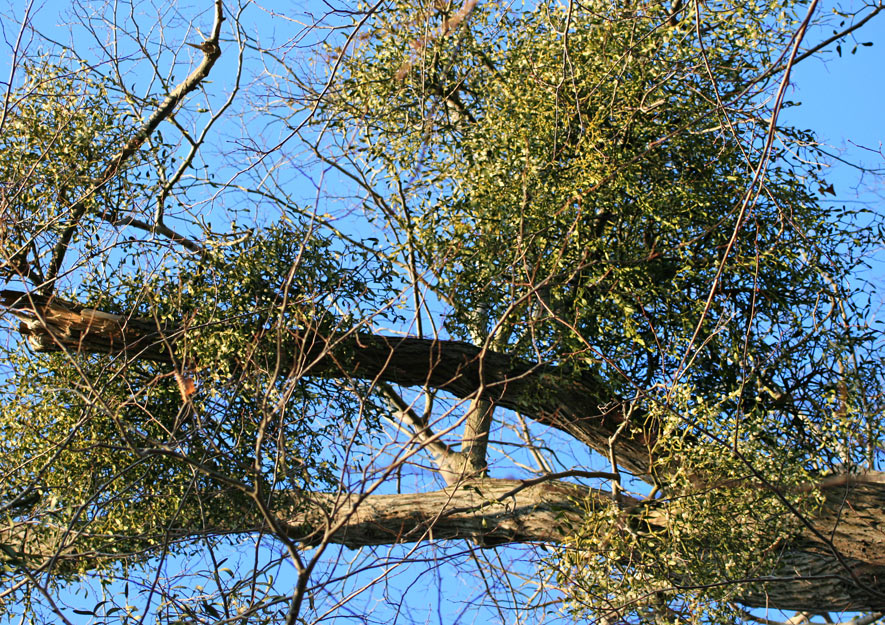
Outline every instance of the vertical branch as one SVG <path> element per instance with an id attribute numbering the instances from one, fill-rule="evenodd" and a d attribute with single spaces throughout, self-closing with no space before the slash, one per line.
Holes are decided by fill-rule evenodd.
<path id="1" fill-rule="evenodd" d="M 462 440 L 462 447 L 461 451 L 466 461 L 466 473 L 484 473 L 487 467 L 487 449 L 490 427 L 495 406 L 489 400 L 474 398 L 471 403 L 467 413 Z"/>
<path id="2" fill-rule="evenodd" d="M 411 429 L 408 433 L 416 439 L 418 443 L 429 451 L 437 468 L 447 485 L 454 485 L 464 476 L 466 463 L 464 454 L 454 450 L 448 445 L 439 440 L 439 435 L 433 432 L 426 419 L 416 414 L 410 405 L 386 382 L 378 382 L 378 387 L 381 391 L 388 406 L 396 418 L 391 420 L 396 428 L 407 432 L 400 423 L 408 425 Z"/>

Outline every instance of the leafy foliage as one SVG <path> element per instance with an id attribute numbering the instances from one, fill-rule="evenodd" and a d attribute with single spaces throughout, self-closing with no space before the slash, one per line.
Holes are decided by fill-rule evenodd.
<path id="1" fill-rule="evenodd" d="M 875 338 L 846 319 L 846 279 L 857 266 L 843 251 L 859 243 L 849 214 L 837 216 L 814 193 L 823 183 L 811 134 L 772 126 L 760 95 L 769 91 L 764 73 L 786 46 L 800 5 L 761 2 L 744 6 L 689 5 L 675 29 L 646 3 L 589 2 L 501 13 L 496 5 L 479 4 L 455 30 L 456 4 L 428 2 L 420 12 L 406 2 L 380 14 L 346 60 L 345 80 L 324 108 L 328 121 L 350 135 L 366 162 L 363 177 L 392 192 L 377 204 L 390 230 L 407 232 L 438 297 L 451 305 L 446 328 L 459 338 L 491 337 L 491 345 L 523 357 L 591 369 L 600 374 L 613 394 L 645 396 L 663 431 L 654 453 L 666 495 L 652 507 L 670 518 L 662 534 L 625 534 L 618 509 L 587 510 L 587 525 L 553 561 L 576 616 L 642 615 L 657 594 L 683 617 L 725 619 L 728 598 L 740 593 L 739 579 L 774 563 L 774 546 L 789 537 L 795 515 L 783 497 L 816 470 L 871 462 L 873 451 L 857 441 L 882 439 L 876 411 L 856 407 L 869 390 L 851 394 L 877 367 Z M 780 476 L 760 493 L 754 485 L 761 474 Z M 701 474 L 708 483 L 744 481 L 727 489 L 693 483 Z M 868 245 L 874 232 L 860 229 Z M 733 532 L 735 517 L 744 531 Z"/>
<path id="2" fill-rule="evenodd" d="M 625 509 L 591 500 L 585 501 L 587 521 L 546 564 L 556 572 L 561 587 L 569 589 L 566 607 L 572 615 L 614 620 L 634 617 L 638 622 L 709 623 L 744 622 L 744 613 L 735 607 L 735 599 L 755 587 L 778 566 L 781 548 L 801 529 L 799 515 L 814 515 L 821 502 L 819 493 L 805 488 L 813 476 L 802 468 L 802 448 L 772 445 L 764 425 L 758 420 L 735 425 L 723 418 L 723 402 L 712 406 L 692 396 L 690 387 L 682 386 L 675 390 L 670 410 L 656 409 L 665 430 L 655 451 L 656 471 L 666 483 L 641 501 Z M 716 440 L 731 453 L 714 453 L 708 445 L 698 445 L 698 439 Z"/>
<path id="3" fill-rule="evenodd" d="M 315 233 L 281 225 L 164 269 L 120 274 L 116 287 L 86 280 L 79 298 L 101 308 L 145 315 L 162 333 L 174 320 L 176 331 L 165 336 L 177 357 L 172 372 L 168 363 L 130 360 L 126 355 L 92 357 L 73 367 L 67 354 L 33 355 L 6 352 L 10 366 L 0 411 L 3 489 L 0 501 L 35 500 L 31 507 L 16 510 L 14 525 L 29 532 L 28 545 L 45 544 L 43 552 L 21 554 L 24 562 L 60 551 L 54 572 L 63 576 L 145 560 L 158 546 L 187 554 L 202 535 L 239 526 L 245 533 L 264 524 L 251 498 L 258 497 L 293 514 L 302 504 L 299 493 L 335 488 L 342 457 L 355 469 L 360 458 L 344 448 L 377 427 L 378 410 L 356 385 L 334 385 L 307 378 L 310 363 L 292 361 L 292 334 L 308 330 L 328 336 L 350 332 L 353 316 L 375 298 L 367 284 L 383 285 L 384 276 L 364 256 L 332 251 L 330 242 Z M 180 389 L 186 379 L 194 390 Z M 335 305 L 334 315 L 322 305 Z"/>
<path id="4" fill-rule="evenodd" d="M 404 463 L 429 450 L 440 473 L 455 472 L 466 456 L 444 440 L 465 423 L 462 451 L 485 436 L 506 450 L 487 464 L 493 474 L 505 458 L 520 469 L 529 453 L 545 473 L 575 469 L 519 418 L 476 396 L 465 409 L 426 383 L 423 414 L 382 377 L 368 380 L 338 343 L 371 332 L 435 335 L 434 349 L 494 350 L 518 369 L 524 407 L 542 406 L 552 389 L 588 388 L 588 426 L 610 403 L 634 412 L 604 417 L 623 426 L 610 440 L 606 465 L 620 481 L 608 503 L 596 495 L 575 503 L 584 513 L 541 564 L 564 597 L 561 610 L 572 618 L 616 622 L 729 622 L 742 619 L 738 599 L 771 570 L 821 500 L 806 484 L 825 473 L 873 465 L 882 445 L 881 334 L 869 327 L 864 291 L 849 280 L 881 236 L 864 215 L 826 205 L 818 190 L 827 188 L 813 134 L 773 123 L 773 72 L 793 38 L 806 3 L 774 0 L 674 4 L 674 9 L 636 0 L 539 3 L 517 10 L 496 2 L 396 1 L 358 13 L 357 33 L 341 48 L 325 45 L 330 64 L 315 90 L 285 56 L 263 49 L 253 88 L 276 66 L 285 70 L 260 97 L 261 124 L 248 117 L 230 155 L 227 183 L 196 166 L 197 154 L 214 155 L 204 137 L 229 104 L 169 118 L 184 145 L 174 149 L 155 136 L 125 163 L 115 160 L 136 127 L 121 111 L 132 95 L 117 79 L 83 65 L 35 59 L 12 98 L 0 137 L 0 247 L 3 277 L 38 293 L 54 293 L 157 338 L 163 356 L 29 353 L 7 345 L 0 397 L 0 496 L 7 523 L 0 538 L 3 583 L 37 570 L 46 588 L 94 573 L 108 580 L 167 557 L 213 552 L 228 534 L 275 535 L 297 569 L 296 605 L 326 543 L 305 566 L 285 520 L 315 509 L 326 495 L 400 488 Z M 282 618 L 289 601 L 257 563 L 251 579 L 222 579 L 223 566 L 213 561 L 208 575 L 221 598 L 154 579 L 145 598 L 167 583 L 158 612 L 166 621 Z M 283 149 L 293 140 L 348 181 L 346 190 L 320 188 L 317 205 L 358 189 L 360 211 L 348 205 L 337 219 L 315 207 L 295 207 L 280 171 L 303 166 Z M 648 442 L 647 490 L 619 499 L 631 485 L 617 459 L 619 442 Z M 179 235 L 143 208 L 174 198 L 187 222 Z M 207 221 L 228 209 L 256 223 L 231 223 L 231 233 L 215 233 Z M 264 151 L 264 119 L 286 120 L 286 138 Z M 383 416 L 412 438 L 381 444 Z M 188 153 L 179 172 L 166 175 L 168 153 Z M 288 123 L 300 99 L 308 115 L 294 132 Z M 182 203 L 208 189 L 207 213 Z M 370 525 L 347 508 L 357 536 Z M 439 351 L 419 366 L 429 382 Z M 186 126 L 211 110 L 203 133 Z M 415 530 L 405 527 L 389 531 L 392 544 Z M 254 44 L 237 28 L 242 53 Z M 138 218 L 141 239 L 124 229 Z M 482 417 L 495 423 L 494 435 L 482 430 Z"/>
<path id="5" fill-rule="evenodd" d="M 677 366 L 698 319 L 705 317 L 704 334 L 718 332 L 717 341 L 704 349 L 694 370 L 709 377 L 704 386 L 717 389 L 734 383 L 735 371 L 723 362 L 745 348 L 746 328 L 730 320 L 753 318 L 754 326 L 772 333 L 799 308 L 813 304 L 825 286 L 815 265 L 799 255 L 805 233 L 829 217 L 810 192 L 815 172 L 772 166 L 747 212 L 744 201 L 756 188 L 748 150 L 758 149 L 768 123 L 750 109 L 737 119 L 716 113 L 708 94 L 711 83 L 724 94 L 735 92 L 748 72 L 761 65 L 770 29 L 743 24 L 744 47 L 708 44 L 703 58 L 690 34 L 663 28 L 653 16 L 635 15 L 631 5 L 579 9 L 572 14 L 545 8 L 505 17 L 492 28 L 493 8 L 479 9 L 458 33 L 429 40 L 412 60 L 407 51 L 423 38 L 410 26 L 415 12 L 406 6 L 384 13 L 371 37 L 352 54 L 342 92 L 349 98 L 329 116 L 342 127 L 351 128 L 368 111 L 374 112 L 360 137 L 371 168 L 402 189 L 408 202 L 393 219 L 395 226 L 409 229 L 427 271 L 437 277 L 438 294 L 454 306 L 448 325 L 454 334 L 469 337 L 472 323 L 494 329 L 515 353 L 555 360 L 601 363 L 617 388 L 630 381 L 663 382 L 662 373 Z M 753 225 L 740 229 L 708 311 L 706 299 L 738 220 Z M 430 32 L 448 13 L 427 8 Z M 730 101 L 737 110 L 748 110 L 749 96 L 738 94 Z M 465 111 L 456 122 L 448 111 L 455 100 Z"/>

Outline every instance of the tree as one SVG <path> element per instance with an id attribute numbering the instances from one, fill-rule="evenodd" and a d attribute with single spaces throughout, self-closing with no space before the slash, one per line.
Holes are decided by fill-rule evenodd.
<path id="1" fill-rule="evenodd" d="M 884 7 L 869 5 L 820 46 L 803 44 L 809 26 L 822 21 L 816 2 L 689 3 L 591 2 L 504 9 L 493 2 L 387 3 L 335 9 L 280 47 L 251 32 L 246 9 L 215 0 L 196 40 L 175 8 L 146 30 L 136 6 L 125 21 L 107 7 L 84 10 L 74 33 L 100 41 L 113 31 L 117 47 L 18 55 L 1 120 L 3 307 L 21 339 L 7 344 L 1 420 L 3 607 L 55 622 L 71 613 L 57 601 L 59 590 L 98 579 L 102 601 L 74 612 L 100 620 L 152 617 L 161 622 L 315 622 L 346 609 L 349 601 L 439 549 L 468 550 L 493 607 L 522 610 L 614 622 L 723 622 L 757 618 L 745 610 L 761 606 L 812 614 L 885 611 L 883 509 L 881 340 L 854 272 L 882 235 L 879 223 L 824 203 L 823 155 L 812 134 L 778 124 L 792 67 L 827 44 L 843 41 Z M 130 597 L 126 578 L 141 585 L 140 600 Z"/>

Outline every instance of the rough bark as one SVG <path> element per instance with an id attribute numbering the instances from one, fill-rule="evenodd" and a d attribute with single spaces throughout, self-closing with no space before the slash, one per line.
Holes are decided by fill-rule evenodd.
<path id="1" fill-rule="evenodd" d="M 591 496 L 600 504 L 613 504 L 610 493 L 584 488 L 563 481 L 530 482 L 484 479 L 429 493 L 361 496 L 312 495 L 314 508 L 285 517 L 290 538 L 313 545 L 324 540 L 352 547 L 416 542 L 421 540 L 468 539 L 487 547 L 511 543 L 562 543 L 583 519 L 578 501 Z M 822 489 L 827 503 L 793 541 L 783 546 L 779 566 L 741 598 L 746 606 L 813 612 L 885 610 L 885 541 L 882 512 L 885 507 L 885 473 L 834 476 L 810 487 Z M 617 504 L 626 510 L 638 504 L 637 500 L 621 496 Z M 652 524 L 665 522 L 665 514 L 648 518 Z"/>
<path id="2" fill-rule="evenodd" d="M 352 548 L 434 540 L 467 539 L 486 547 L 525 542 L 548 543 L 560 542 L 567 535 L 568 527 L 580 522 L 581 514 L 578 502 L 589 495 L 608 500 L 608 493 L 592 491 L 567 482 L 557 481 L 530 483 L 518 480 L 482 479 L 473 480 L 434 492 L 364 496 L 349 494 L 342 495 L 310 494 L 312 506 L 306 511 L 284 516 L 290 538 L 306 544 L 318 544 L 324 541 L 345 545 Z"/>
<path id="3" fill-rule="evenodd" d="M 749 595 L 744 599 L 747 605 L 776 607 L 780 609 L 825 612 L 838 610 L 877 611 L 885 610 L 885 472 L 867 472 L 859 474 L 843 474 L 827 477 L 814 487 L 819 488 L 825 498 L 824 504 L 800 535 L 789 545 L 785 546 L 780 568 L 772 576 L 784 578 L 787 582 L 773 582 L 765 586 L 766 594 Z"/>
<path id="4" fill-rule="evenodd" d="M 582 520 L 581 499 L 594 497 L 599 505 L 614 505 L 610 493 L 555 480 L 528 482 L 518 480 L 476 479 L 435 492 L 374 495 L 310 493 L 293 496 L 291 505 L 281 503 L 274 512 L 290 539 L 309 546 L 328 542 L 352 548 L 436 540 L 469 540 L 485 548 L 515 543 L 562 544 Z M 885 474 L 873 473 L 860 476 L 839 476 L 820 483 L 828 501 L 820 515 L 811 520 L 814 529 L 833 540 L 833 547 L 843 550 L 841 561 L 834 556 L 831 546 L 821 543 L 817 534 L 807 530 L 783 547 L 779 567 L 740 598 L 746 606 L 815 612 L 885 610 L 885 542 L 876 517 L 885 498 Z M 0 532 L 0 542 L 19 554 L 35 570 L 55 557 L 55 566 L 64 566 L 66 561 L 118 556 L 76 552 L 76 536 L 60 530 L 54 540 L 45 533 L 39 545 L 27 540 L 27 527 L 10 526 Z M 154 541 L 154 545 L 209 534 L 254 533 L 265 529 L 259 520 L 247 521 L 255 514 L 237 509 L 211 527 L 175 529 Z M 626 510 L 639 502 L 621 495 L 617 504 Z M 651 525 L 665 522 L 666 514 L 648 517 Z M 231 519 L 241 519 L 236 526 Z"/>

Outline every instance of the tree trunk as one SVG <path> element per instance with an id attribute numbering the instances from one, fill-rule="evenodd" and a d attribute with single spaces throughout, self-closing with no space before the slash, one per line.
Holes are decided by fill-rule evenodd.
<path id="1" fill-rule="evenodd" d="M 608 442 L 630 411 L 627 402 L 607 398 L 605 386 L 590 373 L 566 373 L 552 366 L 531 364 L 461 342 L 351 334 L 331 341 L 305 332 L 294 334 L 285 366 L 302 375 L 345 376 L 441 389 L 461 398 L 482 397 L 566 432 L 596 450 L 608 454 Z M 360 496 L 311 493 L 306 506 L 275 510 L 291 538 L 308 545 L 328 541 L 352 547 L 444 539 L 468 539 L 487 547 L 520 542 L 559 543 L 583 521 L 577 501 L 589 495 L 612 504 L 611 495 L 559 481 L 533 482 L 488 479 L 472 481 L 430 493 Z M 808 488 L 821 488 L 826 503 L 791 542 L 782 546 L 779 567 L 742 598 L 745 605 L 812 612 L 885 610 L 885 473 L 831 476 Z M 95 311 L 70 302 L 2 290 L 2 304 L 24 321 L 20 330 L 35 350 L 120 353 L 130 357 L 170 362 L 177 333 L 146 321 Z M 629 469 L 643 474 L 650 464 L 651 430 L 634 427 L 631 434 L 618 439 L 619 462 Z M 35 559 L 41 555 L 12 530 L 0 531 L 0 542 Z M 258 531 L 256 527 L 217 527 L 210 531 L 227 533 Z M 637 502 L 621 496 L 618 504 L 628 508 Z M 44 557 L 55 551 L 75 557 L 64 548 L 45 551 Z M 193 530 L 183 527 L 182 536 Z"/>

